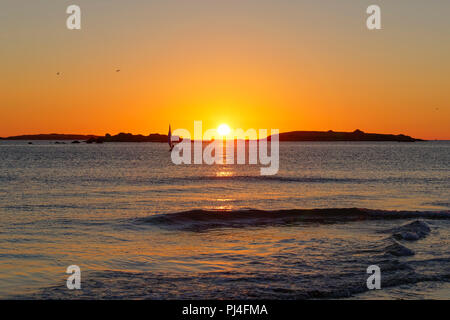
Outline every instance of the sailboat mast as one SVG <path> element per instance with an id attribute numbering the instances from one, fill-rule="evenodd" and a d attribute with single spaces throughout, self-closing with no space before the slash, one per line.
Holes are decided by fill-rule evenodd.
<path id="1" fill-rule="evenodd" d="M 173 147 L 172 140 L 171 127 L 169 123 L 168 141 L 168 143 L 169 145 L 171 151 Z"/>

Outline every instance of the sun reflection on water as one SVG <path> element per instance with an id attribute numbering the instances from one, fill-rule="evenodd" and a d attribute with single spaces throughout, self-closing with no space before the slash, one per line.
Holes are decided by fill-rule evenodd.
<path id="1" fill-rule="evenodd" d="M 215 173 L 216 177 L 231 177 L 235 175 L 235 173 L 230 166 L 223 166 Z"/>

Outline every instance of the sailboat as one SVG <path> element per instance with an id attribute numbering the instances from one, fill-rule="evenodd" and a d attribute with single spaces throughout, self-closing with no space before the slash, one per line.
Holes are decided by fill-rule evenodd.
<path id="1" fill-rule="evenodd" d="M 170 149 L 169 151 L 172 151 L 174 147 L 174 145 L 172 141 L 171 127 L 169 123 L 168 141 L 168 142 Z"/>

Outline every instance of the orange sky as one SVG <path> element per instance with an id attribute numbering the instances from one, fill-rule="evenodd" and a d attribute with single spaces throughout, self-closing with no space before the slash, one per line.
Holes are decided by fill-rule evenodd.
<path id="1" fill-rule="evenodd" d="M 68 31 L 65 25 L 67 1 L 50 1 L 34 2 L 5 0 L 0 15 L 1 66 L 0 89 L 0 136 L 41 133 L 74 133 L 97 134 L 127 132 L 147 134 L 154 132 L 166 133 L 169 122 L 175 128 L 193 129 L 193 120 L 202 120 L 204 130 L 226 122 L 230 127 L 278 129 L 282 132 L 294 130 L 321 130 L 352 131 L 358 128 L 366 132 L 401 133 L 424 139 L 450 139 L 450 21 L 447 17 L 450 7 L 449 1 L 426 2 L 422 1 L 381 1 L 383 31 L 370 31 L 365 28 L 366 10 L 371 1 L 288 1 L 245 0 L 241 1 L 172 0 L 168 1 L 76 1 L 82 9 L 82 31 Z"/>

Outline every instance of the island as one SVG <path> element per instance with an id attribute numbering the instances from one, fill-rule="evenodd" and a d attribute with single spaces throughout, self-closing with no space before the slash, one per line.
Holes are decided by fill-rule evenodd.
<path id="1" fill-rule="evenodd" d="M 407 142 L 426 141 L 401 134 L 396 135 L 390 134 L 366 133 L 360 130 L 356 130 L 352 132 L 337 132 L 330 130 L 328 131 L 296 131 L 280 133 L 278 136 L 280 142 L 299 141 L 384 141 Z M 147 136 L 139 134 L 135 135 L 130 133 L 120 133 L 116 135 L 107 134 L 104 136 L 89 135 L 69 134 L 54 134 L 23 135 L 19 136 L 14 136 L 0 139 L 7 140 L 74 140 L 72 143 L 77 144 L 78 140 L 83 141 L 89 144 L 94 143 L 117 142 L 145 142 L 168 143 L 168 135 L 154 133 Z M 271 140 L 272 136 L 268 136 L 268 140 Z"/>
<path id="2" fill-rule="evenodd" d="M 100 136 L 93 135 L 71 134 L 62 134 L 52 133 L 50 134 L 35 134 L 14 136 L 3 138 L 0 137 L 0 139 L 5 140 L 57 140 L 61 141 L 68 140 L 87 140 L 93 138 L 97 138 Z"/>
<path id="3" fill-rule="evenodd" d="M 388 134 L 366 133 L 358 129 L 352 132 L 335 132 L 331 130 L 327 131 L 296 131 L 281 133 L 279 135 L 279 141 L 385 141 L 406 142 L 410 142 L 423 141 L 425 140 L 413 138 L 409 136 L 402 134 L 396 135 L 392 134 Z M 271 136 L 269 136 L 267 140 L 271 140 Z"/>

